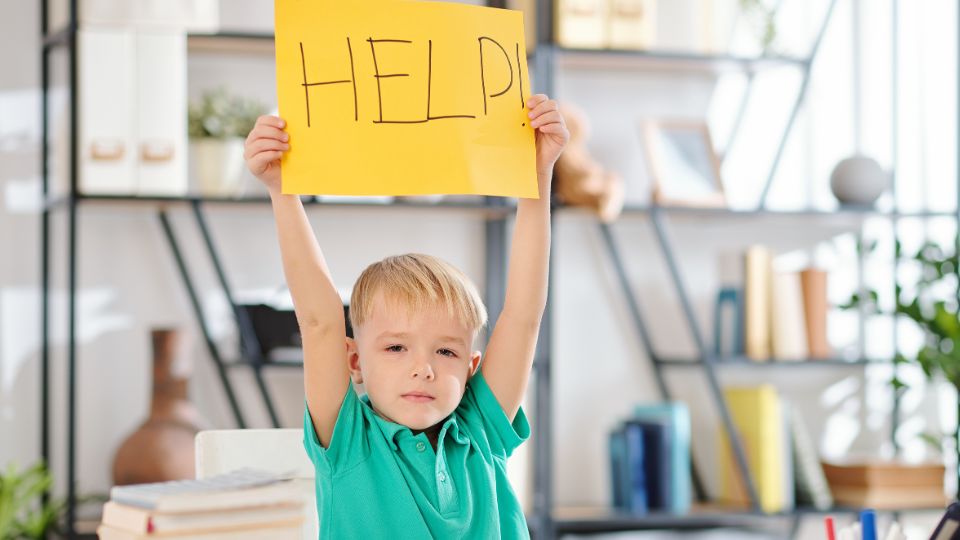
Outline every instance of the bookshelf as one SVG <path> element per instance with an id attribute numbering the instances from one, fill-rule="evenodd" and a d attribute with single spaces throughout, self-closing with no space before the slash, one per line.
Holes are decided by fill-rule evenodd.
<path id="1" fill-rule="evenodd" d="M 266 360 L 255 355 L 226 359 L 209 338 L 180 242 L 167 220 L 166 210 L 173 206 L 191 208 L 223 290 L 232 298 L 227 275 L 205 223 L 205 208 L 219 205 L 242 206 L 269 205 L 267 197 L 147 197 L 124 195 L 86 195 L 77 190 L 77 66 L 76 41 L 78 0 L 70 0 L 71 22 L 67 28 L 50 33 L 46 27 L 48 0 L 42 0 L 43 169 L 44 203 L 42 223 L 43 346 L 42 350 L 41 447 L 44 459 L 51 457 L 49 403 L 51 214 L 67 212 L 68 334 L 66 347 L 68 371 L 67 453 L 68 538 L 77 536 L 73 527 L 76 502 L 76 363 L 76 292 L 78 206 L 93 206 L 105 211 L 119 205 L 157 214 L 162 226 L 221 379 L 228 396 L 232 391 L 227 371 L 253 368 L 265 406 L 270 410 L 272 399 L 259 376 L 261 369 L 302 369 L 302 363 L 295 360 Z M 707 375 L 716 406 L 728 430 L 733 426 L 716 380 L 718 369 L 857 369 L 883 361 L 863 359 L 835 359 L 792 362 L 756 362 L 743 358 L 714 358 L 706 348 L 704 336 L 696 320 L 664 218 L 710 222 L 792 220 L 855 231 L 867 218 L 957 218 L 957 212 L 897 212 L 866 208 L 770 210 L 762 206 L 774 173 L 772 169 L 758 208 L 745 210 L 627 205 L 622 219 L 646 219 L 653 225 L 661 255 L 670 272 L 670 283 L 679 298 L 685 321 L 698 346 L 698 356 L 690 358 L 662 358 L 652 347 L 648 330 L 622 261 L 623 250 L 615 241 L 611 225 L 597 224 L 630 310 L 632 322 L 655 369 L 656 382 L 664 400 L 671 396 L 662 371 L 668 369 L 701 369 Z M 803 516 L 817 511 L 802 508 L 785 515 L 710 507 L 697 509 L 689 515 L 654 514 L 637 516 L 612 513 L 607 509 L 556 509 L 552 492 L 551 393 L 550 314 L 547 307 L 531 383 L 536 393 L 534 436 L 540 442 L 534 450 L 534 508 L 528 522 L 538 538 L 554 538 L 562 534 L 659 529 L 702 529 L 722 527 L 767 527 L 771 518 L 788 518 L 795 523 Z M 537 0 L 538 43 L 529 63 L 541 90 L 552 94 L 557 70 L 568 66 L 643 72 L 651 71 L 724 73 L 733 69 L 749 73 L 769 69 L 798 69 L 804 73 L 803 85 L 782 138 L 786 139 L 802 104 L 812 62 L 823 35 L 822 28 L 808 57 L 709 55 L 664 51 L 585 50 L 561 47 L 552 43 L 553 6 L 551 0 Z M 507 222 L 514 208 L 499 200 L 480 198 L 465 201 L 368 203 L 307 201 L 308 207 L 330 207 L 370 212 L 452 212 L 468 214 L 485 221 L 488 284 L 485 296 L 492 320 L 496 316 L 505 286 L 505 243 Z M 70 96 L 70 184 L 67 194 L 52 194 L 48 167 L 50 54 L 59 48 L 68 53 Z M 273 55 L 273 35 L 261 33 L 221 33 L 188 36 L 188 52 Z M 741 447 L 736 449 L 740 469 L 755 505 L 757 499 Z M 256 350 L 249 329 L 240 333 L 246 350 Z M 832 0 L 822 27 L 826 27 L 837 0 Z M 239 425 L 245 425 L 235 401 L 232 406 Z M 492 7 L 503 7 L 504 1 L 491 0 Z M 701 486 L 697 491 L 701 500 L 708 499 Z M 582 211 L 558 207 L 558 213 Z M 784 149 L 781 143 L 773 169 Z"/>

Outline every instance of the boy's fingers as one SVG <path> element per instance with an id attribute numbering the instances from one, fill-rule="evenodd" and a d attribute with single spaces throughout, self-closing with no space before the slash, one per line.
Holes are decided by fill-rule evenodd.
<path id="1" fill-rule="evenodd" d="M 274 139 L 286 142 L 289 139 L 289 135 L 285 132 L 275 127 L 267 125 L 258 125 L 251 131 L 247 138 L 247 142 L 252 142 L 260 138 L 265 138 Z"/>
<path id="2" fill-rule="evenodd" d="M 282 129 L 285 127 L 285 121 L 277 116 L 269 115 L 263 115 L 258 118 L 256 124 L 258 125 L 263 124 Z"/>
<path id="3" fill-rule="evenodd" d="M 250 159 L 251 170 L 258 173 L 263 171 L 271 163 L 282 158 L 282 152 L 273 150 L 268 150 L 257 154 Z"/>
<path id="4" fill-rule="evenodd" d="M 537 94 L 532 96 L 526 101 L 526 105 L 529 110 L 535 107 L 539 104 L 550 99 L 544 94 Z"/>
<path id="5" fill-rule="evenodd" d="M 564 134 L 566 131 L 565 127 L 558 123 L 553 123 L 542 126 L 538 129 L 542 133 L 560 134 Z"/>
<path id="6" fill-rule="evenodd" d="M 558 105 L 556 101 L 552 100 L 548 100 L 538 104 L 538 105 L 529 111 L 528 115 L 531 119 L 536 118 L 546 112 L 558 110 Z"/>
<path id="7" fill-rule="evenodd" d="M 531 122 L 532 127 L 544 126 L 551 123 L 561 124 L 563 119 L 559 112 L 554 110 L 555 111 L 548 111 L 533 119 Z"/>
<path id="8" fill-rule="evenodd" d="M 268 139 L 260 138 L 245 146 L 245 157 L 250 158 L 254 157 L 259 153 L 268 150 L 278 150 L 283 151 L 289 149 L 289 144 L 272 139 Z"/>

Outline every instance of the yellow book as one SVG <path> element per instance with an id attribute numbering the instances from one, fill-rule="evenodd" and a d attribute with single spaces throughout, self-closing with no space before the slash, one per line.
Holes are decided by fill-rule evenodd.
<path id="1" fill-rule="evenodd" d="M 733 421 L 744 449 L 749 467 L 763 511 L 770 513 L 783 511 L 787 505 L 785 497 L 785 471 L 789 470 L 784 461 L 786 453 L 784 449 L 785 441 L 782 404 L 773 385 L 765 384 L 755 387 L 727 388 L 724 393 Z M 721 426 L 720 432 L 719 461 L 721 496 L 723 500 L 736 504 L 749 504 L 749 499 L 725 429 Z"/>
<path id="2" fill-rule="evenodd" d="M 771 272 L 772 256 L 770 251 L 762 246 L 752 246 L 747 251 L 745 257 L 745 311 L 745 352 L 747 357 L 756 361 L 765 361 L 771 358 L 771 330 L 770 326 L 771 304 Z"/>

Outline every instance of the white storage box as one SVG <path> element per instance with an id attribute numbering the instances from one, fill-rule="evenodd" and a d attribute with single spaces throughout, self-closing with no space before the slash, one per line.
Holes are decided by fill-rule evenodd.
<path id="1" fill-rule="evenodd" d="M 80 28 L 125 27 L 133 26 L 138 27 L 176 29 L 187 32 L 206 33 L 218 32 L 219 25 L 219 0 L 79 0 L 78 4 Z M 48 26 L 51 32 L 64 28 L 69 18 L 69 9 L 67 0 L 50 0 Z"/>
<path id="2" fill-rule="evenodd" d="M 79 60 L 79 111 L 78 124 L 79 164 L 79 190 L 84 194 L 151 195 L 184 195 L 188 190 L 187 154 L 186 35 L 179 31 L 156 31 L 109 28 L 82 30 L 78 33 Z"/>

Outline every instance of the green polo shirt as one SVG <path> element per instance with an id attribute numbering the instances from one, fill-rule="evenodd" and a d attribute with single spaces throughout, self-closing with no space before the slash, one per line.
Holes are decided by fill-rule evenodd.
<path id="1" fill-rule="evenodd" d="M 511 424 L 479 370 L 468 382 L 460 405 L 442 425 L 435 453 L 425 434 L 414 435 L 409 428 L 380 418 L 371 408 L 367 395 L 360 398 L 350 384 L 340 409 L 329 447 L 325 450 L 319 443 L 308 410 L 304 414 L 304 446 L 316 470 L 316 492 L 320 539 L 344 540 L 349 539 L 508 539 L 529 538 L 525 517 L 506 475 L 506 458 L 530 435 L 529 424 L 521 408 Z"/>

